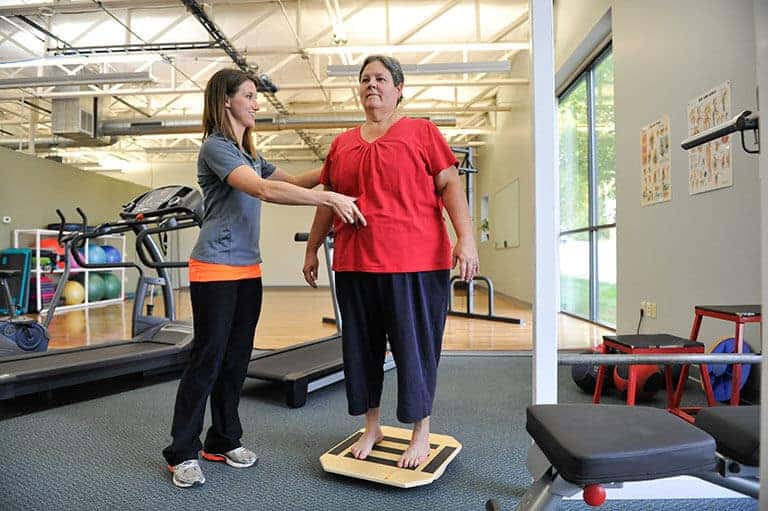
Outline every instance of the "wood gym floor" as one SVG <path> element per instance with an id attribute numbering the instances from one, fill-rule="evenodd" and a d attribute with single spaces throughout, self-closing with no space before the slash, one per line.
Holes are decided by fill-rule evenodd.
<path id="1" fill-rule="evenodd" d="M 322 323 L 321 317 L 332 317 L 333 313 L 328 289 L 292 288 L 266 288 L 261 317 L 254 341 L 254 349 L 277 349 L 331 334 L 335 330 L 334 326 Z M 496 295 L 495 307 L 497 315 L 517 317 L 523 319 L 522 325 L 479 320 L 472 320 L 449 316 L 444 337 L 444 350 L 528 350 L 532 348 L 532 312 L 529 305 Z M 56 314 L 50 328 L 50 348 L 66 348 L 130 338 L 132 302 L 126 301 L 120 304 Z M 616 333 L 611 330 L 562 314 L 559 318 L 559 346 L 563 349 L 581 349 L 600 343 L 602 335 Z M 188 290 L 176 291 L 177 316 L 180 320 L 192 318 Z M 475 312 L 484 311 L 487 296 L 478 296 L 475 301 Z M 462 311 L 463 298 L 457 296 L 454 307 Z M 155 314 L 163 314 L 161 309 Z"/>

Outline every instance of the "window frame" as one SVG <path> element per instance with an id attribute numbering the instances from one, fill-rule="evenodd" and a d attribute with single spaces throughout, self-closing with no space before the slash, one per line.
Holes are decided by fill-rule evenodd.
<path id="1" fill-rule="evenodd" d="M 588 232 L 589 245 L 589 317 L 584 317 L 572 312 L 560 310 L 562 314 L 588 321 L 606 328 L 615 329 L 615 325 L 606 324 L 599 321 L 599 287 L 597 235 L 599 231 L 614 228 L 618 234 L 617 223 L 598 224 L 598 201 L 597 186 L 598 182 L 597 143 L 595 116 L 595 69 L 608 57 L 613 54 L 612 42 L 609 43 L 577 74 L 573 78 L 557 97 L 558 105 L 577 87 L 581 84 L 583 78 L 585 82 L 587 97 L 587 147 L 588 153 L 587 172 L 588 194 L 587 215 L 589 225 L 584 227 L 558 231 L 558 241 L 564 236 Z"/>

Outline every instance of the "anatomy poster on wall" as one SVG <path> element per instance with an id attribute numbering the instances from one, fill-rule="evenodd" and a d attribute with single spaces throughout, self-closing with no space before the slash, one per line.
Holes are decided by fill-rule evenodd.
<path id="1" fill-rule="evenodd" d="M 691 195 L 725 187 L 732 186 L 731 150 L 730 136 L 725 136 L 694 148 L 688 150 L 689 166 L 689 191 Z M 731 82 L 727 82 L 705 93 L 688 104 L 688 135 L 692 136 L 726 121 L 730 118 L 731 106 Z"/>
<path id="2" fill-rule="evenodd" d="M 671 200 L 670 125 L 669 117 L 665 116 L 660 119 L 644 127 L 641 131 L 641 168 L 642 172 L 641 195 L 641 202 L 643 206 Z"/>

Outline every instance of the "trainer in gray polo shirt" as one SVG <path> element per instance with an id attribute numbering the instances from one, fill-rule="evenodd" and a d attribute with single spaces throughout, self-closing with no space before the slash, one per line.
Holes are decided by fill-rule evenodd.
<path id="1" fill-rule="evenodd" d="M 231 140 L 218 133 L 214 133 L 207 137 L 201 147 L 197 164 L 198 168 L 198 182 L 203 192 L 205 208 L 204 221 L 196 244 L 190 258 L 211 263 L 242 266 L 262 263 L 259 245 L 261 200 L 231 187 L 226 181 L 227 176 L 237 167 L 247 165 L 265 179 L 272 175 L 276 167 L 258 155 L 255 159 L 243 151 Z"/>

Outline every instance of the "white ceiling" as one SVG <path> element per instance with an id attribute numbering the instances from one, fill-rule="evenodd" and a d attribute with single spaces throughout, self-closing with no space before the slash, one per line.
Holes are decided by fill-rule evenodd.
<path id="1" fill-rule="evenodd" d="M 107 169 L 138 170 L 153 162 L 185 162 L 195 160 L 201 134 L 193 128 L 202 113 L 202 91 L 208 78 L 218 69 L 235 65 L 222 48 L 178 49 L 181 43 L 211 43 L 211 35 L 180 1 L 161 0 L 65 1 L 0 1 L 0 143 L 44 156 L 55 155 L 89 170 Z M 446 0 L 442 1 L 370 0 L 316 0 L 282 1 L 232 0 L 200 2 L 207 14 L 237 53 L 261 73 L 266 73 L 279 88 L 273 102 L 261 101 L 261 111 L 281 122 L 257 134 L 257 145 L 267 158 L 278 160 L 318 160 L 340 128 L 321 127 L 329 117 L 349 123 L 361 116 L 354 78 L 326 76 L 327 64 L 359 64 L 369 51 L 394 54 L 404 64 L 511 61 L 511 72 L 407 76 L 402 107 L 406 114 L 433 117 L 453 145 L 482 145 L 483 136 L 493 131 L 496 112 L 510 110 L 514 105 L 499 100 L 499 87 L 527 87 L 527 49 L 509 49 L 501 43 L 528 42 L 528 0 Z M 52 144 L 51 115 L 53 97 L 78 96 L 83 105 L 92 106 L 92 96 L 99 96 L 99 123 L 119 124 L 164 121 L 184 129 L 164 128 L 162 134 L 112 137 L 105 146 Z M 46 76 L 150 71 L 154 83 L 2 89 L 3 80 Z M 72 64 L 59 54 L 63 50 L 80 54 L 113 51 L 98 63 Z M 47 56 L 45 67 L 23 62 Z M 481 50 L 468 46 L 477 42 L 494 43 Z M 141 51 L 127 52 L 125 46 L 141 47 Z M 295 122 L 302 122 L 300 132 L 290 128 Z M 135 61 L 122 61 L 128 52 Z M 282 115 L 274 109 L 284 107 Z"/>

